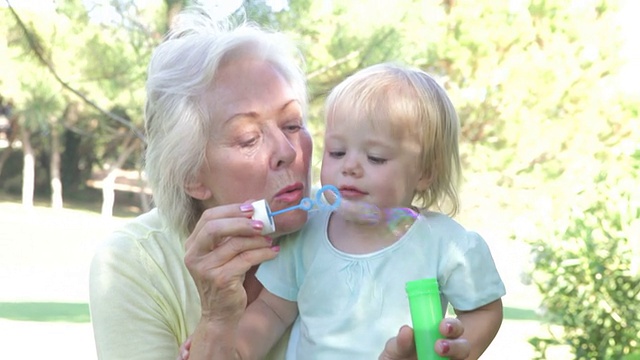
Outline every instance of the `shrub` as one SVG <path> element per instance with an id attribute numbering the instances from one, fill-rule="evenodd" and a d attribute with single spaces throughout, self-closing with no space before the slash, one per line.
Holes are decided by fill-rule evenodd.
<path id="1" fill-rule="evenodd" d="M 576 359 L 640 359 L 640 207 L 639 180 L 640 149 L 632 155 L 632 166 L 600 174 L 592 186 L 580 193 L 576 198 L 575 207 L 568 215 L 564 224 L 558 224 L 552 238 L 527 240 L 532 246 L 535 265 L 530 277 L 542 295 L 542 312 L 546 320 L 563 327 L 562 333 L 556 336 L 531 338 L 530 342 L 537 351 L 537 359 L 544 359 L 547 347 L 551 345 L 568 345 Z"/>

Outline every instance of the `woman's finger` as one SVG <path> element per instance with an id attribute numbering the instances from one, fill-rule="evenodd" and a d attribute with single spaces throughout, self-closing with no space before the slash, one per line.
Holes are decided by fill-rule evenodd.
<path id="1" fill-rule="evenodd" d="M 198 226 L 187 240 L 185 246 L 188 255 L 201 256 L 210 252 L 215 248 L 227 241 L 232 237 L 252 237 L 260 234 L 263 226 L 261 222 L 241 217 L 233 218 L 218 218 L 205 221 L 201 219 Z"/>
<path id="2" fill-rule="evenodd" d="M 263 237 L 256 237 L 252 238 L 233 238 L 218 247 L 213 251 L 199 258 L 195 266 L 199 268 L 199 274 L 210 273 L 209 277 L 221 279 L 221 282 L 225 282 L 236 276 L 242 276 L 252 267 L 260 264 L 265 261 L 273 259 L 277 255 L 279 248 L 271 246 L 271 241 Z M 193 268 L 192 264 L 187 264 L 187 268 Z"/>
<path id="3" fill-rule="evenodd" d="M 177 360 L 188 360 L 189 358 L 190 349 L 191 345 L 191 337 L 189 337 L 180 347 L 179 349 L 178 356 Z"/>
<path id="4" fill-rule="evenodd" d="M 272 247 L 273 242 L 272 238 L 260 235 L 251 234 L 253 235 L 237 236 L 231 236 L 227 238 L 217 246 L 206 253 L 200 256 L 204 258 L 214 266 L 226 263 L 236 257 L 240 256 L 252 265 L 255 265 L 253 257 L 244 253 L 254 250 L 267 249 Z"/>
<path id="5" fill-rule="evenodd" d="M 235 204 L 230 204 L 213 207 L 204 210 L 194 228 L 194 232 L 200 231 L 201 228 L 209 221 L 218 219 L 237 218 L 251 218 L 254 212 L 253 206 L 249 203 L 237 203 Z"/>

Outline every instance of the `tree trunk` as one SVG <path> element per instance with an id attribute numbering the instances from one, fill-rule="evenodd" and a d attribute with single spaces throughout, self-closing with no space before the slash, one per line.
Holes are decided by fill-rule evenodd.
<path id="1" fill-rule="evenodd" d="M 111 217 L 113 214 L 113 209 L 115 202 L 115 183 L 117 172 L 125 162 L 138 145 L 135 135 L 131 134 L 124 143 L 125 149 L 114 163 L 109 166 L 109 171 L 103 181 L 102 194 L 103 192 L 103 202 L 101 212 L 103 217 Z"/>
<path id="2" fill-rule="evenodd" d="M 150 196 L 144 191 L 144 185 L 145 184 L 141 185 L 141 190 L 138 194 L 140 202 L 140 204 L 142 212 L 148 212 L 151 208 Z"/>
<path id="3" fill-rule="evenodd" d="M 13 150 L 12 145 L 13 145 L 12 142 L 9 142 L 7 147 L 4 149 L 0 155 L 0 175 L 1 175 L 3 167 L 6 161 L 7 161 Z"/>
<path id="4" fill-rule="evenodd" d="M 33 208 L 35 181 L 35 162 L 33 150 L 30 141 L 30 131 L 25 127 L 21 128 L 22 140 L 22 147 L 24 156 L 23 173 L 22 200 L 23 206 L 27 208 Z"/>
<path id="5" fill-rule="evenodd" d="M 113 214 L 113 209 L 115 202 L 115 186 L 116 172 L 117 168 L 112 167 L 107 175 L 102 182 L 102 187 L 103 201 L 101 211 L 102 216 L 111 218 Z"/>
<path id="6" fill-rule="evenodd" d="M 63 201 L 62 186 L 60 172 L 61 161 L 60 156 L 59 133 L 56 121 L 51 122 L 51 151 L 50 166 L 51 188 L 51 204 L 52 208 L 58 210 L 63 208 Z"/>
<path id="7" fill-rule="evenodd" d="M 16 137 L 19 132 L 18 122 L 17 121 L 17 117 L 13 117 L 8 119 L 9 123 L 9 130 L 7 134 L 7 140 L 8 146 L 4 149 L 0 155 L 0 175 L 1 175 L 3 167 L 6 162 L 10 156 L 13 150 L 13 144 Z"/>

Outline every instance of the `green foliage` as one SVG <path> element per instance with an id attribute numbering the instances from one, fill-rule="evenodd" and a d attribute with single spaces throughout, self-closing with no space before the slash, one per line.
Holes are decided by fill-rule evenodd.
<path id="1" fill-rule="evenodd" d="M 323 142 L 322 107 L 326 93 L 341 80 L 363 67 L 381 61 L 399 61 L 419 67 L 436 77 L 447 90 L 458 111 L 462 125 L 461 149 L 467 183 L 477 182 L 470 192 L 476 197 L 490 199 L 481 206 L 502 207 L 506 233 L 521 231 L 516 224 L 527 223 L 525 229 L 536 229 L 535 237 L 556 226 L 556 219 L 564 215 L 578 190 L 592 185 L 590 180 L 603 170 L 603 163 L 620 161 L 606 157 L 609 150 L 624 141 L 635 144 L 639 136 L 630 129 L 638 125 L 638 92 L 625 94 L 619 86 L 626 78 L 621 72 L 621 40 L 629 35 L 619 31 L 620 2 L 539 0 L 498 2 L 485 0 L 468 2 L 408 0 L 388 1 L 369 0 L 355 1 L 290 0 L 287 8 L 273 13 L 266 0 L 245 0 L 248 17 L 275 30 L 283 30 L 296 40 L 306 59 L 310 98 L 310 130 L 314 138 L 314 175 L 318 173 Z M 132 0 L 96 2 L 89 9 L 82 0 L 56 1 L 56 11 L 16 9 L 61 80 L 106 111 L 116 110 L 140 129 L 142 124 L 145 72 L 152 48 L 160 41 L 173 15 L 190 0 L 139 2 Z M 59 105 L 47 119 L 58 118 L 70 107 L 77 107 L 76 120 L 61 120 L 66 129 L 81 137 L 82 154 L 93 160 L 86 166 L 112 162 L 122 150 L 129 129 L 105 115 L 67 89 L 57 87 L 55 77 L 39 63 L 9 9 L 0 8 L 0 67 L 9 69 L 0 80 L 0 94 L 15 101 L 17 112 L 36 105 L 25 84 L 46 83 L 46 89 L 56 92 Z M 627 89 L 637 89 L 637 82 L 628 82 Z"/>
<path id="2" fill-rule="evenodd" d="M 540 359 L 544 359 L 546 350 L 549 345 L 565 344 L 570 346 L 577 359 L 636 359 L 640 351 L 640 197 L 636 187 L 640 180 L 640 146 L 630 153 L 621 155 L 616 167 L 600 173 L 594 180 L 593 185 L 576 196 L 574 207 L 550 237 L 530 240 L 535 258 L 535 268 L 531 276 L 543 297 L 542 306 L 546 318 L 552 323 L 563 326 L 562 334 L 549 338 L 536 337 L 530 341 L 536 349 Z M 612 159 L 604 154 L 597 154 L 604 158 Z"/>
<path id="3" fill-rule="evenodd" d="M 69 174 L 82 175 L 82 179 L 66 180 L 65 185 L 83 186 L 85 178 L 94 170 L 92 166 L 113 163 L 122 151 L 130 129 L 104 113 L 112 111 L 141 129 L 146 69 L 151 50 L 162 39 L 156 29 L 158 25 L 165 26 L 169 18 L 162 10 L 162 4 L 154 3 L 140 9 L 134 0 L 127 0 L 102 4 L 94 3 L 95 7 L 87 8 L 82 0 L 70 0 L 62 3 L 53 10 L 18 6 L 14 9 L 0 8 L 0 14 L 4 20 L 0 28 L 0 51 L 3 55 L 0 64 L 9 69 L 0 81 L 0 93 L 15 103 L 15 113 L 26 128 L 31 129 L 35 151 L 45 162 L 52 153 L 49 132 L 54 125 L 64 127 L 65 137 L 61 143 L 62 159 L 72 163 L 63 163 L 63 178 Z M 133 159 L 127 166 L 140 166 Z M 19 171 L 5 177 L 21 176 Z M 131 156 L 135 160 L 141 156 Z"/>
<path id="4" fill-rule="evenodd" d="M 22 126 L 25 126 L 32 131 L 47 131 L 50 125 L 51 117 L 61 114 L 63 103 L 59 90 L 59 86 L 51 82 L 46 76 L 42 76 L 43 71 L 37 71 L 41 76 L 22 79 L 22 88 L 26 96 L 23 108 L 18 109 L 17 113 L 23 115 L 24 120 Z"/>

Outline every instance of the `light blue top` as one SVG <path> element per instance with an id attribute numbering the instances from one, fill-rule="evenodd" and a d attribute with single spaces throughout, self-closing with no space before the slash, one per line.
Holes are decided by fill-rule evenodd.
<path id="1" fill-rule="evenodd" d="M 388 339 L 396 335 L 402 325 L 411 324 L 409 305 L 405 291 L 406 281 L 436 277 L 440 285 L 443 307 L 449 302 L 458 310 L 471 310 L 487 304 L 502 297 L 506 292 L 486 243 L 477 233 L 467 231 L 450 217 L 438 213 L 430 212 L 420 215 L 403 237 L 387 248 L 368 254 L 349 254 L 333 248 L 326 234 L 330 211 L 311 212 L 307 225 L 299 232 L 282 240 L 280 253 L 275 259 L 262 264 L 257 273 L 258 278 L 271 293 L 291 301 L 297 301 L 300 314 L 293 331 L 299 330 L 299 340 L 289 342 L 288 359 L 377 359 Z"/>

